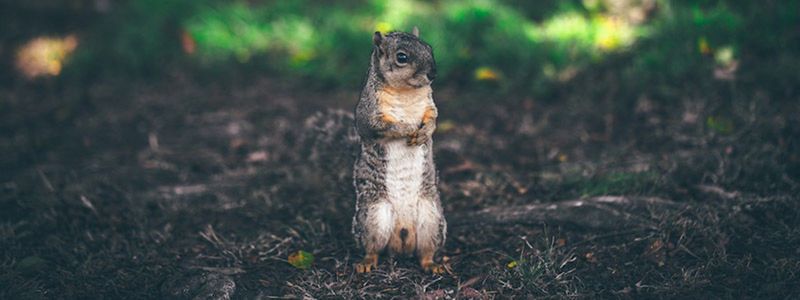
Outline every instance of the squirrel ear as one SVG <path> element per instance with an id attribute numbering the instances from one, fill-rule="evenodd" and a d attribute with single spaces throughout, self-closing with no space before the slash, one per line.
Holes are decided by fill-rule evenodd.
<path id="1" fill-rule="evenodd" d="M 382 36 L 380 32 L 378 31 L 376 31 L 373 36 L 373 42 L 375 46 L 380 46 L 380 45 L 382 41 Z"/>
<path id="2" fill-rule="evenodd" d="M 417 26 L 414 26 L 412 30 L 412 34 L 416 37 L 419 37 L 419 30 Z"/>

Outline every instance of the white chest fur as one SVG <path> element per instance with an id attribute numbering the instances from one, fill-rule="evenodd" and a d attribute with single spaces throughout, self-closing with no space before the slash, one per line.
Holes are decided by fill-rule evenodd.
<path id="1" fill-rule="evenodd" d="M 394 140 L 385 142 L 387 163 L 385 183 L 387 191 L 387 195 L 395 210 L 395 213 L 401 218 L 408 217 L 414 219 L 413 214 L 419 198 L 421 185 L 422 183 L 427 146 L 423 145 L 419 146 L 408 146 L 404 139 Z"/>
<path id="2" fill-rule="evenodd" d="M 388 199 L 394 211 L 395 216 L 400 223 L 412 222 L 417 219 L 418 206 L 428 148 L 427 145 L 408 146 L 405 138 L 385 140 L 383 141 L 386 152 L 386 176 L 385 181 Z M 427 109 L 434 106 L 430 86 L 421 88 L 409 90 L 396 90 L 388 88 L 379 91 L 378 98 L 381 111 L 396 122 L 416 125 L 421 123 Z"/>

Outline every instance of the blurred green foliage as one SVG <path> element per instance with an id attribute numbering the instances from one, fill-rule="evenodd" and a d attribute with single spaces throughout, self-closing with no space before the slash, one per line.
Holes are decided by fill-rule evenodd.
<path id="1" fill-rule="evenodd" d="M 658 184 L 660 179 L 658 174 L 651 171 L 636 173 L 625 173 L 621 172 L 601 175 L 590 178 L 579 178 L 568 180 L 567 184 L 573 187 L 582 197 L 627 194 L 632 194 L 636 195 L 652 193 L 656 187 L 663 186 L 663 184 Z"/>
<path id="2" fill-rule="evenodd" d="M 553 17 L 535 23 L 513 7 L 496 1 L 441 1 L 432 3 L 417 1 L 403 0 L 399 1 L 372 1 L 352 5 L 330 4 L 318 6 L 311 3 L 295 2 L 288 4 L 209 4 L 181 23 L 197 45 L 197 60 L 206 65 L 225 64 L 235 62 L 259 65 L 290 75 L 308 76 L 323 82 L 355 85 L 363 75 L 371 48 L 370 33 L 376 31 L 408 30 L 415 25 L 422 29 L 422 37 L 434 47 L 443 79 L 447 81 L 497 81 L 501 86 L 526 85 L 532 80 L 557 77 L 559 71 L 602 59 L 604 53 L 623 50 L 633 42 L 643 31 L 603 15 L 602 11 L 588 11 L 581 6 L 564 5 L 552 12 Z M 480 76 L 479 70 L 489 70 L 493 76 Z"/>
<path id="3" fill-rule="evenodd" d="M 131 0 L 113 3 L 108 11 L 101 13 L 82 32 L 77 54 L 67 67 L 67 73 L 103 76 L 108 73 L 145 77 L 162 73 L 166 66 L 177 66 L 212 75 L 233 71 L 248 74 L 268 73 L 323 86 L 358 86 L 366 69 L 373 31 L 409 30 L 416 25 L 421 29 L 422 37 L 434 47 L 442 82 L 490 87 L 495 90 L 531 92 L 535 96 L 546 91 L 554 83 L 568 81 L 577 74 L 625 56 L 621 81 L 632 81 L 626 88 L 698 79 L 709 80 L 716 68 L 757 70 L 765 59 L 775 66 L 751 76 L 766 76 L 781 87 L 794 85 L 798 79 L 773 73 L 774 68 L 789 71 L 798 68 L 800 12 L 797 2 L 773 1 L 760 2 L 739 0 L 725 1 L 607 0 L 559 1 L 446 0 L 430 1 L 399 0 L 395 1 L 376 0 L 317 3 L 313 1 L 230 1 L 208 0 L 180 1 Z"/>

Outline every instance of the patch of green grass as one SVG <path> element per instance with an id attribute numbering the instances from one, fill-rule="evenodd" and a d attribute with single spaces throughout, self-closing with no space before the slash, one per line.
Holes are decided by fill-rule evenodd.
<path id="1" fill-rule="evenodd" d="M 553 237 L 546 237 L 542 239 L 535 239 L 540 242 L 533 244 L 523 237 L 522 249 L 517 257 L 510 258 L 507 264 L 493 271 L 492 276 L 498 281 L 503 283 L 503 287 L 506 291 L 501 290 L 500 293 L 511 293 L 544 296 L 567 296 L 576 294 L 579 289 L 580 281 L 575 275 L 577 257 L 572 253 L 557 245 L 557 240 Z"/>
<path id="2" fill-rule="evenodd" d="M 582 197 L 587 197 L 609 195 L 645 195 L 650 194 L 658 190 L 663 184 L 658 173 L 651 171 L 638 173 L 618 172 L 586 178 L 581 177 L 579 178 L 567 179 L 564 184 L 564 188 L 576 192 Z"/>

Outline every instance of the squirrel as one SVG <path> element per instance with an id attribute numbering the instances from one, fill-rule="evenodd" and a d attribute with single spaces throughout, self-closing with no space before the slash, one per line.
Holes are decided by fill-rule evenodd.
<path id="1" fill-rule="evenodd" d="M 437 187 L 438 179 L 432 155 L 432 135 L 436 127 L 437 109 L 433 100 L 431 84 L 436 75 L 436 68 L 432 47 L 419 38 L 419 31 L 415 26 L 412 33 L 393 32 L 383 35 L 376 31 L 373 36 L 373 46 L 367 79 L 355 109 L 355 128 L 360 139 L 360 152 L 354 164 L 353 181 L 356 192 L 356 203 L 352 230 L 358 245 L 366 251 L 363 260 L 354 266 L 357 273 L 369 272 L 377 266 L 379 254 L 385 252 L 391 255 L 417 256 L 423 269 L 439 275 L 445 270 L 443 265 L 434 262 L 434 256 L 444 244 L 447 227 Z"/>

